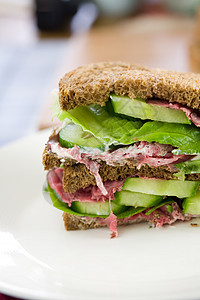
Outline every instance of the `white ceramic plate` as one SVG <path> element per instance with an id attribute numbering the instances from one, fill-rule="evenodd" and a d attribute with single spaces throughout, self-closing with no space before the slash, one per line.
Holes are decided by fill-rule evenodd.
<path id="1" fill-rule="evenodd" d="M 84 231 L 66 232 L 63 225 L 61 212 L 51 206 L 43 199 L 42 188 L 45 176 L 41 162 L 42 151 L 49 132 L 45 131 L 0 149 L 1 172 L 0 221 L 0 291 L 18 297 L 29 299 L 94 299 L 171 299 L 200 299 L 200 227 L 191 227 L 190 223 L 180 223 L 173 226 L 160 229 L 150 229 L 146 223 L 119 228 L 119 238 L 110 240 L 108 228 Z"/>

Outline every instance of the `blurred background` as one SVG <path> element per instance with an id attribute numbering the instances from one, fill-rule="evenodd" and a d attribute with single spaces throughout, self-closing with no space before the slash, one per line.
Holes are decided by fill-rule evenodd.
<path id="1" fill-rule="evenodd" d="M 156 67 L 182 71 L 200 72 L 200 0 L 68 0 L 0 0 L 0 147 L 35 131 L 51 126 L 51 114 L 50 107 L 52 103 L 50 93 L 52 89 L 57 87 L 60 77 L 70 70 L 80 65 L 92 62 L 114 60 L 118 60 L 146 65 L 150 67 Z"/>

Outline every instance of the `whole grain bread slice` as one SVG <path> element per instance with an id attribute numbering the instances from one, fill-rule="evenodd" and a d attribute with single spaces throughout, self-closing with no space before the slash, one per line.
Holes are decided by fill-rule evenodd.
<path id="1" fill-rule="evenodd" d="M 102 63 L 98 63 L 86 65 L 78 68 L 64 75 L 59 84 L 60 105 L 63 110 L 67 110 L 72 109 L 81 105 L 97 104 L 104 106 L 109 97 L 110 93 L 114 92 L 115 94 L 123 96 L 127 95 L 132 99 L 137 97 L 146 99 L 153 98 L 166 100 L 170 102 L 177 102 L 194 109 L 200 110 L 200 75 L 192 73 L 185 73 L 156 69 L 150 69 L 140 66 L 119 62 L 104 62 Z"/>
<path id="2" fill-rule="evenodd" d="M 108 165 L 103 161 L 98 162 L 100 166 L 99 172 L 103 182 L 109 180 L 113 181 L 125 179 L 129 176 L 137 176 L 153 178 L 168 179 L 176 179 L 176 173 L 178 170 L 171 169 L 166 166 L 155 167 L 151 167 L 147 165 L 142 165 L 140 169 L 139 169 L 130 162 L 130 164 L 126 164 L 122 166 L 114 166 Z M 96 185 L 95 177 L 84 164 L 76 163 L 76 161 L 71 159 L 66 159 L 62 165 L 63 171 L 63 187 L 64 191 L 68 193 L 72 193 L 76 192 L 79 188 L 85 188 L 91 185 Z M 45 170 L 50 170 L 54 168 L 60 167 L 61 163 L 60 159 L 56 155 L 48 151 L 47 147 L 43 154 L 43 163 Z M 200 174 L 191 174 L 186 176 L 186 180 L 200 180 Z"/>
<path id="3" fill-rule="evenodd" d="M 99 218 L 97 218 L 83 217 L 74 215 L 64 212 L 63 215 L 63 219 L 65 228 L 67 231 L 76 230 L 84 230 L 89 229 L 102 227 L 106 227 L 107 225 L 99 220 Z M 145 221 L 145 219 L 141 217 L 136 218 L 138 219 L 132 220 L 128 220 L 126 221 L 118 219 L 117 221 L 117 225 L 127 225 L 135 223 L 139 223 Z"/>

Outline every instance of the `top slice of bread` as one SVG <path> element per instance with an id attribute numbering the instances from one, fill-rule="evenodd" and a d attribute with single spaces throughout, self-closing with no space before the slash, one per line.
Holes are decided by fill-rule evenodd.
<path id="1" fill-rule="evenodd" d="M 177 102 L 194 109 L 200 110 L 200 74 L 186 73 L 156 69 L 150 69 L 136 65 L 118 62 L 105 62 L 103 63 L 90 64 L 78 68 L 66 74 L 60 81 L 59 85 L 60 105 L 63 110 L 67 110 L 72 109 L 81 105 L 97 104 L 104 106 L 109 97 L 110 93 L 114 93 L 121 96 L 127 95 L 132 99 L 137 98 L 151 99 L 153 98 L 166 100 L 170 102 Z"/>

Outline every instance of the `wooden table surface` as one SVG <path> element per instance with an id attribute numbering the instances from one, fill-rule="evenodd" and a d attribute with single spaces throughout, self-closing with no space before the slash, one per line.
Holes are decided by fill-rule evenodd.
<path id="1" fill-rule="evenodd" d="M 184 71 L 190 70 L 189 61 L 189 50 L 194 30 L 195 20 L 187 17 L 179 17 L 175 15 L 153 14 L 140 15 L 116 21 L 99 21 L 89 31 L 69 37 L 65 33 L 61 35 L 40 35 L 38 31 L 31 11 L 25 12 L 19 16 L 2 16 L 0 10 L 0 83 L 1 87 L 0 94 L 0 146 L 28 134 L 32 131 L 52 126 L 50 108 L 52 104 L 50 91 L 58 86 L 59 78 L 72 69 L 84 64 L 101 61 L 117 60 L 146 65 L 150 67 L 156 67 Z"/>
<path id="2" fill-rule="evenodd" d="M 189 47 L 193 35 L 194 21 L 193 19 L 164 15 L 146 15 L 137 17 L 119 21 L 113 24 L 104 24 L 92 28 L 89 32 L 73 36 L 68 41 L 66 54 L 59 68 L 58 74 L 60 77 L 65 73 L 81 65 L 93 62 L 113 60 L 117 60 L 140 64 L 149 66 L 182 71 L 190 71 L 189 58 Z M 46 102 L 41 114 L 39 126 L 43 128 L 50 126 L 51 113 L 49 109 L 52 100 L 49 98 Z M 58 76 L 57 81 L 60 80 Z"/>

